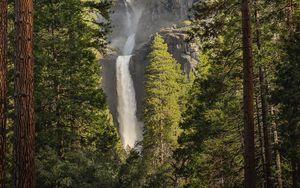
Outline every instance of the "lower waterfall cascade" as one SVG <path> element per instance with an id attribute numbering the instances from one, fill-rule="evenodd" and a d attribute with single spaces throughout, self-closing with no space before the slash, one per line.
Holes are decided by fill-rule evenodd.
<path id="1" fill-rule="evenodd" d="M 122 50 L 122 55 L 117 57 L 116 64 L 117 92 L 118 104 L 117 110 L 118 116 L 119 130 L 121 137 L 122 142 L 125 149 L 134 148 L 137 143 L 142 140 L 143 128 L 142 122 L 139 122 L 136 116 L 137 107 L 136 102 L 136 98 L 134 86 L 132 78 L 130 72 L 130 66 L 131 54 L 135 46 L 135 29 L 131 28 L 135 28 L 138 23 L 138 18 L 135 14 L 135 12 L 129 12 L 128 8 L 126 10 L 128 29 L 127 33 L 128 37 L 126 42 Z M 127 0 L 125 3 L 126 7 L 130 7 L 134 10 L 134 6 L 132 5 L 132 1 Z"/>

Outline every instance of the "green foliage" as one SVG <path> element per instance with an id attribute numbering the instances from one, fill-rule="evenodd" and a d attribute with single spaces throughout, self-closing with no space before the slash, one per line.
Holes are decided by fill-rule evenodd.
<path id="1" fill-rule="evenodd" d="M 292 172 L 294 167 L 298 166 L 298 171 L 300 167 L 300 102 L 300 48 L 299 44 L 300 40 L 299 28 L 300 22 L 298 22 L 297 28 L 296 32 L 291 35 L 288 40 L 285 41 L 284 50 L 286 54 L 281 63 L 278 64 L 277 69 L 277 75 L 275 82 L 276 86 L 273 93 L 273 100 L 277 106 L 279 111 L 278 122 L 280 126 L 280 135 L 282 140 L 280 144 L 281 155 L 282 154 L 284 158 L 288 160 L 290 167 L 287 167 L 288 171 L 287 179 L 291 179 L 289 178 L 292 177 Z"/>
<path id="2" fill-rule="evenodd" d="M 143 187 L 143 182 L 141 181 L 143 178 L 144 174 L 140 172 L 142 172 L 144 167 L 143 167 L 141 162 L 142 158 L 139 152 L 135 150 L 131 150 L 131 151 L 127 158 L 125 163 L 121 166 L 119 173 L 119 181 L 117 187 L 122 188 L 129 188 L 127 187 L 134 188 Z"/>
<path id="3" fill-rule="evenodd" d="M 162 38 L 157 34 L 151 46 L 152 51 L 149 56 L 149 64 L 146 71 L 146 80 L 147 80 L 145 84 L 147 96 L 144 103 L 145 105 L 144 115 L 144 119 L 146 127 L 146 130 L 149 129 L 149 133 L 155 129 L 159 129 L 163 128 L 166 133 L 166 140 L 172 140 L 172 128 L 176 128 L 180 117 L 179 105 L 178 104 L 179 90 L 180 90 L 178 82 L 181 74 L 178 66 L 175 59 L 168 53 L 168 49 Z"/>
<path id="4" fill-rule="evenodd" d="M 241 44 L 238 39 L 241 37 L 240 28 L 239 5 L 232 1 L 221 1 L 201 1 L 195 5 L 193 11 L 191 36 L 200 38 L 202 50 L 199 58 L 199 62 L 195 81 L 189 94 L 186 110 L 183 114 L 182 121 L 180 125 L 183 131 L 178 140 L 180 146 L 174 154 L 177 162 L 176 173 L 179 177 L 179 184 L 183 187 L 241 187 L 243 184 L 243 167 L 242 130 L 243 120 L 241 111 L 242 107 L 242 89 Z"/>
<path id="5" fill-rule="evenodd" d="M 36 125 L 37 137 L 37 173 L 38 187 L 113 187 L 116 181 L 120 162 L 119 151 L 120 146 L 117 132 L 113 125 L 106 106 L 105 96 L 100 86 L 100 70 L 97 57 L 97 51 L 104 52 L 106 47 L 105 36 L 109 30 L 109 25 L 98 23 L 93 18 L 89 10 L 107 17 L 109 5 L 107 1 L 89 3 L 78 0 L 58 1 L 46 1 L 40 0 L 35 2 L 35 30 L 34 34 L 35 76 Z"/>
<path id="6" fill-rule="evenodd" d="M 241 86 L 239 81 L 240 77 L 232 77 L 223 79 L 226 74 L 227 65 L 220 63 L 218 59 L 214 59 L 214 61 L 208 60 L 209 64 L 206 68 L 198 68 L 200 70 L 190 93 L 188 102 L 187 109 L 183 115 L 183 120 L 181 126 L 183 132 L 179 138 L 180 148 L 176 149 L 175 156 L 178 165 L 177 174 L 185 181 L 184 185 L 188 187 L 207 187 L 214 186 L 237 187 L 241 186 L 242 174 L 242 154 L 240 130 L 242 126 L 242 120 L 240 111 L 241 107 Z M 202 66 L 208 63 L 204 61 Z M 207 67 L 209 70 L 207 74 Z M 201 60 L 207 60 L 206 58 Z"/>
<path id="7" fill-rule="evenodd" d="M 200 65 L 197 77 L 190 93 L 187 108 L 183 115 L 183 120 L 181 124 L 183 131 L 179 139 L 180 147 L 176 151 L 174 156 L 177 160 L 177 168 L 176 172 L 180 178 L 180 185 L 187 187 L 243 187 L 243 144 L 242 128 L 243 117 L 241 112 L 242 106 L 242 72 L 241 25 L 240 4 L 235 1 L 226 1 L 222 0 L 210 1 L 199 1 L 192 10 L 191 38 L 198 37 L 201 41 L 202 53 L 200 59 Z M 256 103 L 255 107 L 257 111 L 256 116 L 256 151 L 257 186 L 263 186 L 265 179 L 263 175 L 264 160 L 262 156 L 263 149 L 261 143 L 262 136 L 258 134 L 261 116 L 259 99 L 260 92 L 258 74 L 258 68 L 262 66 L 266 68 L 266 73 L 265 77 L 267 81 L 275 78 L 276 82 L 268 85 L 271 88 L 275 87 L 276 91 L 274 95 L 278 104 L 275 108 L 279 108 L 282 139 L 281 152 L 285 160 L 282 166 L 289 170 L 292 159 L 288 157 L 290 152 L 294 152 L 293 156 L 298 155 L 298 139 L 291 139 L 298 137 L 297 118 L 293 119 L 298 112 L 293 111 L 293 107 L 297 108 L 298 86 L 297 78 L 298 70 L 297 66 L 299 50 L 297 36 L 289 40 L 289 47 L 281 49 L 281 38 L 287 38 L 288 29 L 293 29 L 293 23 L 289 24 L 286 19 L 297 20 L 298 1 L 293 3 L 295 13 L 287 1 L 266 2 L 258 0 L 251 3 L 253 28 L 253 56 L 255 63 L 254 72 L 255 92 Z M 287 55 L 278 68 L 278 75 L 275 74 L 275 63 L 281 60 L 287 51 Z M 284 171 L 284 184 L 288 186 L 291 173 Z M 272 166 L 276 161 L 271 161 Z M 299 158 L 293 159 L 299 162 Z M 273 177 L 272 181 L 278 180 Z M 276 152 L 276 147 L 272 148 Z"/>
<path id="8" fill-rule="evenodd" d="M 179 107 L 178 103 L 179 91 L 179 86 L 178 82 L 180 73 L 175 60 L 168 52 L 167 46 L 159 35 L 156 35 L 151 47 L 152 51 L 149 56 L 149 65 L 146 71 L 146 81 L 145 85 L 147 96 L 144 103 L 144 112 L 145 134 L 145 138 L 144 147 L 147 148 L 147 139 L 150 138 L 151 147 L 158 146 L 157 143 L 152 143 L 153 137 L 159 137 L 159 140 L 163 142 L 169 143 L 173 145 L 176 143 L 176 135 L 177 125 L 179 121 L 180 115 Z M 160 154 L 156 154 L 158 155 L 154 158 L 158 158 Z"/>
<path id="9" fill-rule="evenodd" d="M 172 155 L 172 151 L 178 143 L 176 142 L 179 132 L 178 124 L 180 120 L 180 107 L 179 103 L 180 91 L 180 81 L 182 77 L 179 66 L 177 64 L 175 59 L 168 52 L 168 48 L 161 36 L 157 34 L 154 39 L 151 46 L 151 51 L 148 57 L 149 61 L 146 71 L 146 79 L 145 88 L 147 95 L 144 104 L 144 123 L 145 127 L 144 136 L 142 156 L 143 156 L 142 162 L 147 175 L 148 187 L 165 187 L 169 182 L 167 175 L 171 172 Z M 163 182 L 157 180 L 157 178 L 163 178 Z"/>

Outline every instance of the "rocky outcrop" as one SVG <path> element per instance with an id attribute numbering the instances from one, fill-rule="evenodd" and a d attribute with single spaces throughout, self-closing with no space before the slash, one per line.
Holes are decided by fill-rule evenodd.
<path id="1" fill-rule="evenodd" d="M 138 44 L 141 44 L 149 39 L 149 36 L 154 33 L 159 31 L 163 27 L 168 27 L 174 24 L 186 19 L 188 14 L 188 10 L 192 7 L 194 0 L 148 0 L 144 7 L 143 11 L 138 30 Z"/>
<path id="2" fill-rule="evenodd" d="M 115 125 L 118 125 L 117 116 L 117 98 L 116 81 L 117 83 L 116 76 L 116 64 L 115 64 L 117 57 L 116 53 L 112 53 L 108 55 L 105 58 L 100 61 L 101 70 L 102 82 L 102 87 L 107 97 L 106 98 L 109 109 L 113 117 L 113 121 Z"/>
<path id="3" fill-rule="evenodd" d="M 180 25 L 182 26 L 175 25 L 169 28 L 165 28 L 160 31 L 159 33 L 164 39 L 168 46 L 169 51 L 177 61 L 177 62 L 181 64 L 181 69 L 182 67 L 183 72 L 188 73 L 195 70 L 195 67 L 198 61 L 199 47 L 196 41 L 190 41 L 189 38 L 188 29 L 188 25 Z"/>

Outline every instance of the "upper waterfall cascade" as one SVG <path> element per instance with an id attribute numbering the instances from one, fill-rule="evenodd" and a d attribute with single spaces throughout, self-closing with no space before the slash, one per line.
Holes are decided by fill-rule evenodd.
<path id="1" fill-rule="evenodd" d="M 130 67 L 131 54 L 135 46 L 135 37 L 136 27 L 138 23 L 139 19 L 138 11 L 136 11 L 134 6 L 132 0 L 126 0 L 125 2 L 126 8 L 127 22 L 127 31 L 125 28 L 125 31 L 128 37 L 126 42 L 122 50 L 122 55 L 117 58 L 116 65 L 117 89 L 118 101 L 118 105 L 117 109 L 118 115 L 119 130 L 124 148 L 131 147 L 129 148 L 134 148 L 137 142 L 142 141 L 143 123 L 139 122 L 136 116 L 136 111 L 137 111 L 135 91 L 133 81 L 131 76 L 129 67 Z M 129 11 L 129 7 L 134 11 L 131 12 Z"/>

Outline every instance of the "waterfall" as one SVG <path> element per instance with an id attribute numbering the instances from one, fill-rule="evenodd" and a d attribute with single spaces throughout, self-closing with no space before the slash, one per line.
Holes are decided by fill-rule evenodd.
<path id="1" fill-rule="evenodd" d="M 123 55 L 119 56 L 116 61 L 116 69 L 117 87 L 118 105 L 117 109 L 118 115 L 119 130 L 124 148 L 134 148 L 136 143 L 142 140 L 142 135 L 143 129 L 142 124 L 137 120 L 136 113 L 137 108 L 136 105 L 136 99 L 134 86 L 129 67 L 130 67 L 131 54 L 135 46 L 135 35 L 136 29 L 131 29 L 136 27 L 138 20 L 134 11 L 130 14 L 128 6 L 135 8 L 131 5 L 131 0 L 125 0 L 126 7 L 127 23 L 129 29 L 126 33 L 128 37 L 126 42 L 122 50 Z"/>
<path id="2" fill-rule="evenodd" d="M 130 54 L 125 56 L 118 56 L 116 65 L 117 69 L 117 81 L 118 103 L 118 120 L 120 125 L 119 129 L 123 144 L 126 149 L 128 147 L 133 148 L 136 142 L 141 139 L 141 128 L 138 126 L 141 126 L 136 117 L 136 105 L 135 92 L 132 79 L 130 74 L 129 67 L 129 63 L 131 58 Z"/>
<path id="3" fill-rule="evenodd" d="M 134 33 L 130 35 L 127 40 L 124 47 L 123 51 L 123 55 L 130 55 L 132 52 L 134 48 L 135 44 L 135 35 Z"/>

